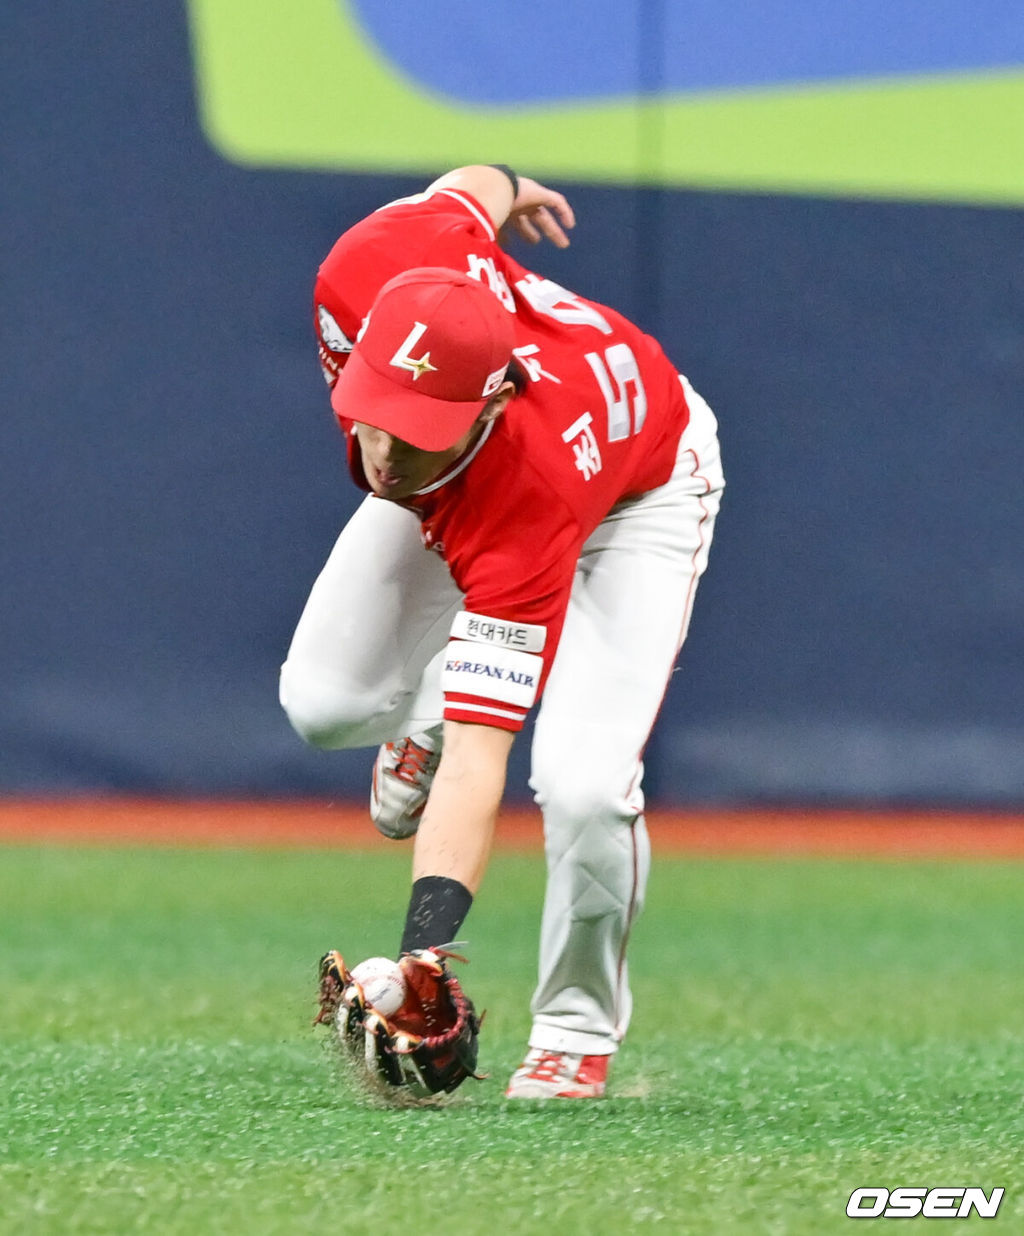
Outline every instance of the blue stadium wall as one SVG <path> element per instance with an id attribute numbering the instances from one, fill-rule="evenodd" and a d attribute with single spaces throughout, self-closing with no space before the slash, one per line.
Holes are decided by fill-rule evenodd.
<path id="1" fill-rule="evenodd" d="M 3 14 L 0 204 L 0 471 L 4 516 L 0 548 L 0 791 L 9 795 L 108 792 L 189 795 L 362 797 L 369 755 L 305 750 L 276 705 L 276 673 L 310 584 L 355 502 L 313 350 L 309 311 L 313 270 L 340 230 L 382 202 L 423 187 L 421 171 L 346 171 L 249 164 L 220 152 L 201 124 L 189 13 L 182 4 L 52 2 Z M 581 220 L 570 251 L 534 253 L 527 260 L 564 284 L 622 309 L 658 336 L 719 413 L 729 486 L 691 634 L 647 755 L 649 793 L 661 803 L 1024 807 L 1024 208 L 1013 201 L 980 204 L 627 182 L 584 175 L 564 182 Z M 519 741 L 509 792 L 526 795 L 527 741 Z"/>

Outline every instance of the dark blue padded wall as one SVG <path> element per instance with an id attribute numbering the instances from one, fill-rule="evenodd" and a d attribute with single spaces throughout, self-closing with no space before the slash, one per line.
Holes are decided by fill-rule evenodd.
<path id="1" fill-rule="evenodd" d="M 5 518 L 0 547 L 0 787 L 6 794 L 110 791 L 197 795 L 364 794 L 368 754 L 306 751 L 276 706 L 276 672 L 309 586 L 354 501 L 313 351 L 308 312 L 313 270 L 339 230 L 380 203 L 423 186 L 422 179 L 243 170 L 215 155 L 198 128 L 186 19 L 179 7 L 57 3 L 4 16 L 0 261 L 0 480 Z M 566 185 L 581 218 L 572 249 L 531 253 L 527 259 L 559 281 L 623 309 L 657 334 L 720 414 L 729 488 L 690 640 L 647 757 L 649 790 L 662 802 L 1024 806 L 1024 400 L 1022 211 Z M 525 794 L 526 742 L 519 742 L 511 791 Z"/>

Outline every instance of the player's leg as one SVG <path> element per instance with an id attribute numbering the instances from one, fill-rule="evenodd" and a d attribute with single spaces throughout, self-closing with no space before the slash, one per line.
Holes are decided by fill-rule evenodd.
<path id="1" fill-rule="evenodd" d="M 531 1057 L 510 1084 L 510 1095 L 546 1097 L 558 1092 L 581 1095 L 602 1093 L 605 1060 L 617 1049 L 629 1023 L 632 1005 L 625 958 L 629 929 L 642 904 L 649 865 L 649 849 L 643 816 L 642 753 L 688 627 L 698 580 L 705 567 L 723 484 L 713 415 L 701 399 L 688 391 L 693 412 L 673 479 L 658 491 L 615 510 L 590 539 L 581 560 L 564 631 L 537 722 L 534 744 L 532 784 L 544 813 L 548 879 L 541 933 L 539 982 L 532 1003 Z M 547 1083 L 551 1074 L 571 1074 L 579 1058 L 580 1084 Z M 569 1065 L 555 1063 L 555 1057 L 568 1057 Z"/>
<path id="2" fill-rule="evenodd" d="M 443 709 L 439 665 L 453 618 L 463 600 L 442 558 L 423 549 L 417 515 L 386 501 L 367 497 L 344 528 L 311 591 L 281 671 L 279 698 L 293 726 L 308 743 L 329 749 L 369 746 L 414 734 L 440 724 Z"/>

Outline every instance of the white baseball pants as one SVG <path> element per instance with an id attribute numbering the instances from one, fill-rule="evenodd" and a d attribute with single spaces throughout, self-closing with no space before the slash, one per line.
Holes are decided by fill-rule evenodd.
<path id="1" fill-rule="evenodd" d="M 642 905 L 651 858 L 643 813 L 642 754 L 688 628 L 698 581 L 705 568 L 724 483 L 714 414 L 684 380 L 692 418 L 681 439 L 674 476 L 661 488 L 617 506 L 588 539 L 580 557 L 564 629 L 537 717 L 530 783 L 544 816 L 547 886 L 541 929 L 539 979 L 532 1003 L 531 1047 L 586 1054 L 612 1054 L 627 1030 L 632 1008 L 625 953 L 630 927 Z M 368 497 L 346 525 L 312 590 L 281 673 L 281 701 L 295 729 L 308 741 L 327 750 L 375 745 L 438 726 L 444 709 L 439 674 L 450 627 L 463 599 L 440 556 L 423 549 L 417 516 L 386 501 Z"/>

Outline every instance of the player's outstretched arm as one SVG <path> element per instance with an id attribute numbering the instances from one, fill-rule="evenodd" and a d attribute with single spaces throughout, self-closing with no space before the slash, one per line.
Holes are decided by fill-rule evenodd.
<path id="1" fill-rule="evenodd" d="M 512 733 L 490 726 L 447 721 L 445 725 L 443 753 L 415 841 L 413 871 L 413 880 L 426 876 L 440 876 L 456 880 L 474 894 L 478 889 L 488 861 L 495 824 L 505 784 L 508 757 L 514 737 Z"/>
<path id="2" fill-rule="evenodd" d="M 518 191 L 513 198 L 513 184 L 504 171 L 490 165 L 470 165 L 447 173 L 431 184 L 430 189 L 445 188 L 463 189 L 482 204 L 498 231 L 508 223 L 529 242 L 536 243 L 545 238 L 557 247 L 564 248 L 570 244 L 566 231 L 575 226 L 574 212 L 565 196 L 528 177 L 518 176 Z"/>

